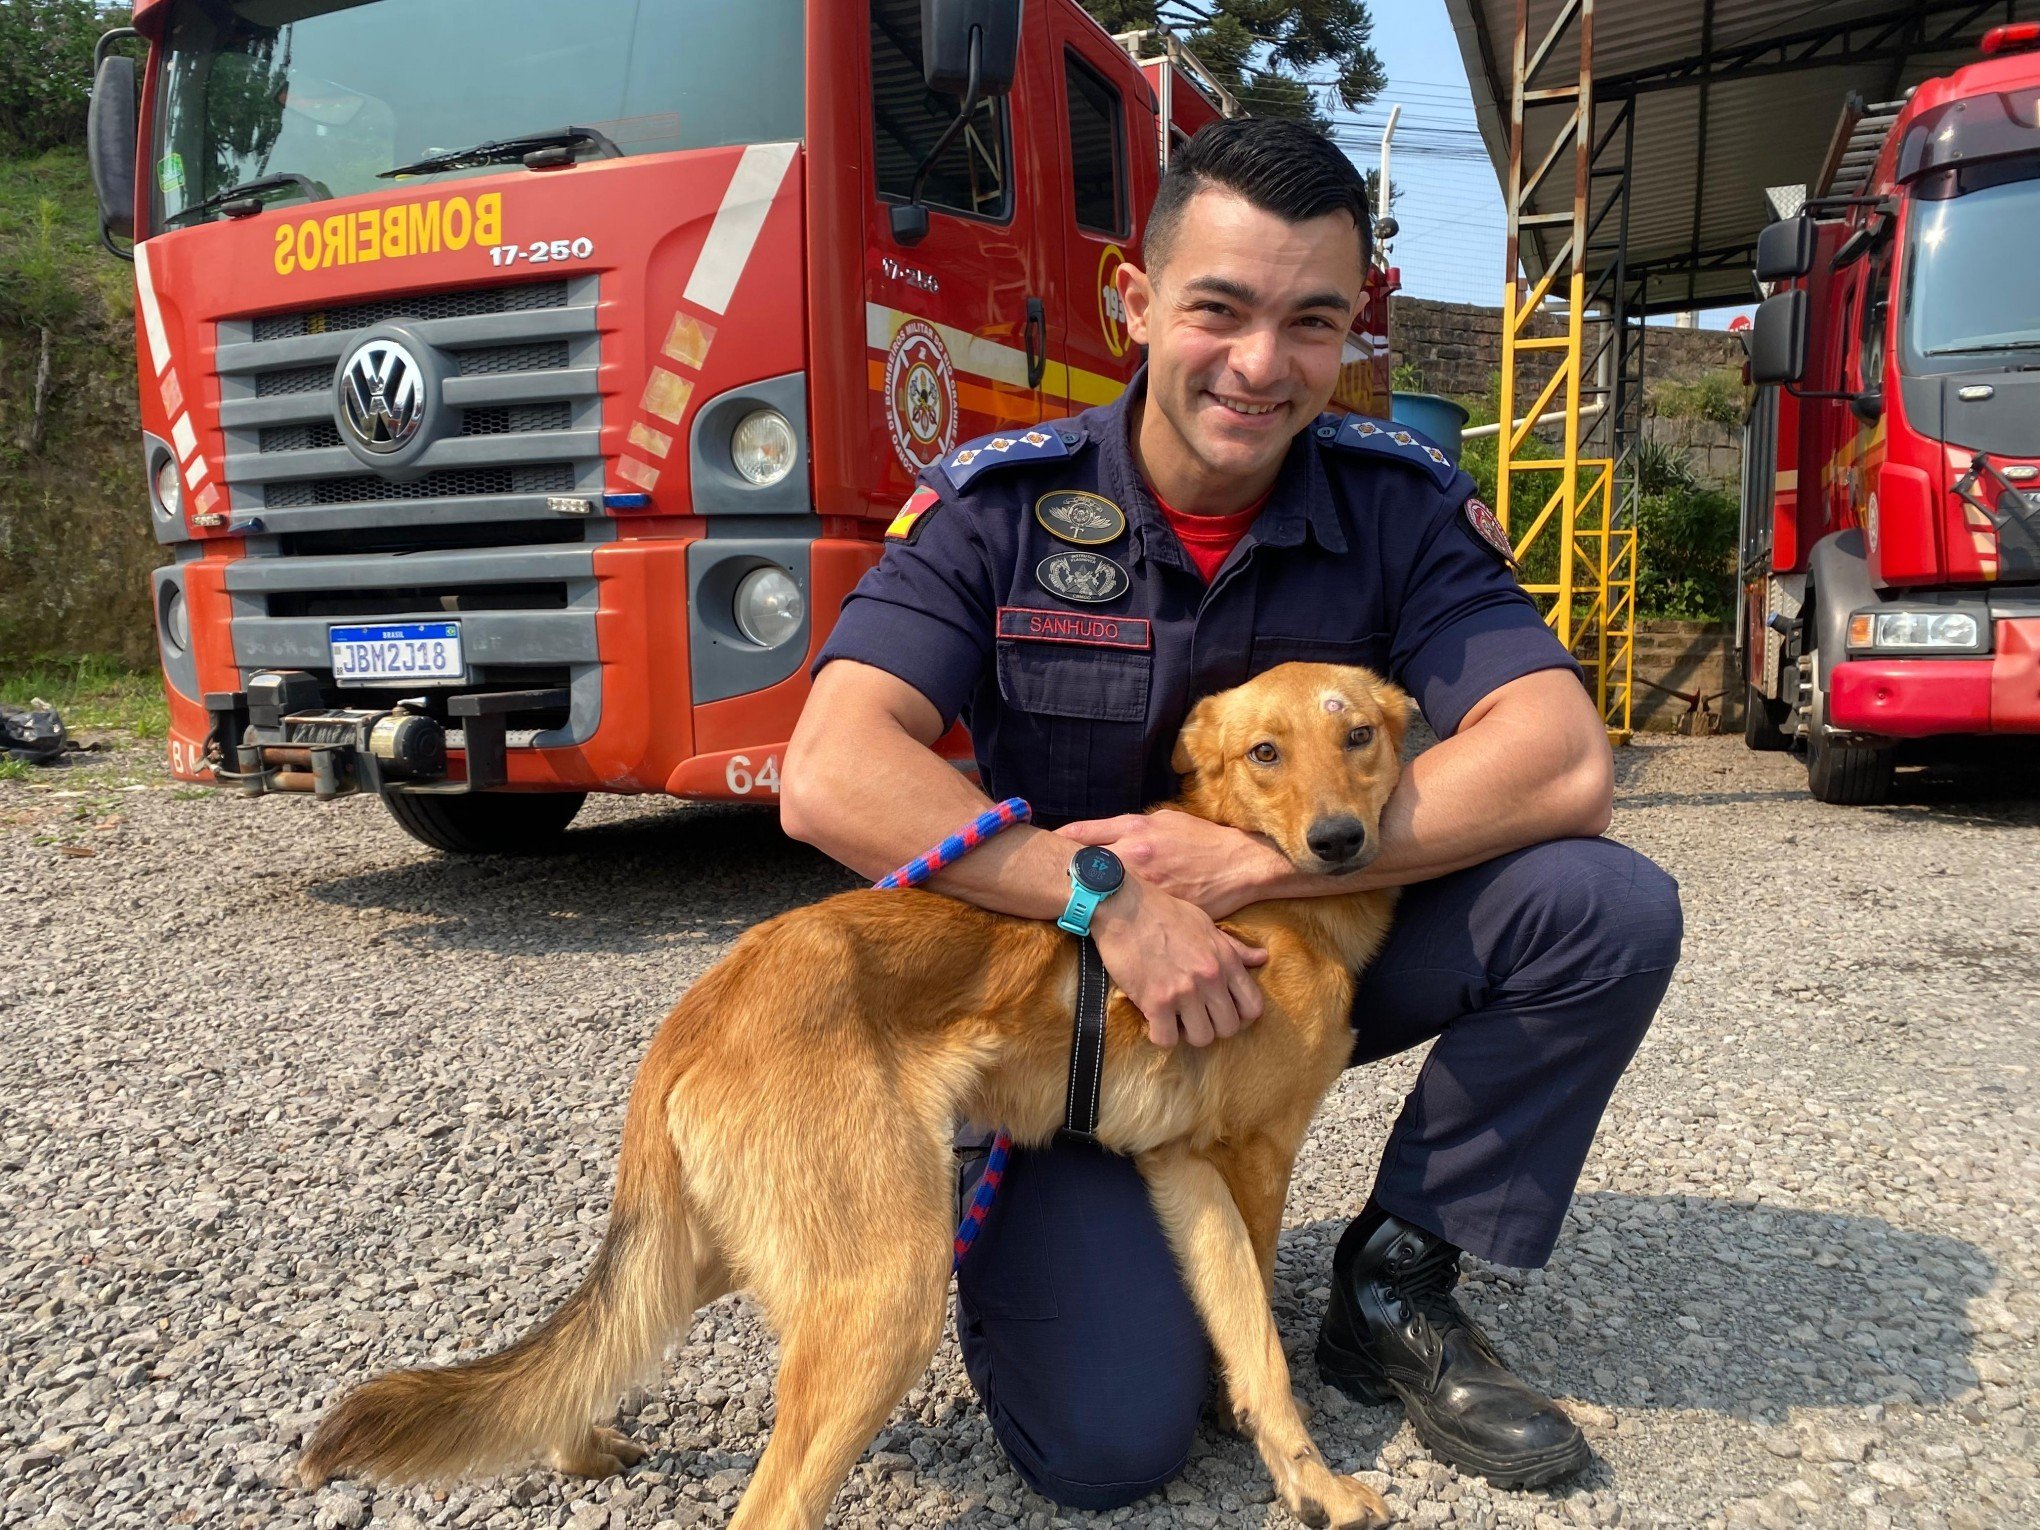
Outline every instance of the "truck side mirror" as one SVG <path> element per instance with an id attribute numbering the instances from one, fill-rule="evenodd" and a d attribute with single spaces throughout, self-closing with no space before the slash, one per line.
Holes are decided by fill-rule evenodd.
<path id="1" fill-rule="evenodd" d="M 921 0 L 924 80 L 932 91 L 961 99 L 967 95 L 974 74 L 979 99 L 1005 96 L 1010 90 L 1017 64 L 1021 0 Z M 976 69 L 972 71 L 972 32 L 978 33 Z"/>
<path id="2" fill-rule="evenodd" d="M 1773 295 L 1758 306 L 1749 338 L 1749 366 L 1751 382 L 1760 385 L 1796 384 L 1805 371 L 1808 347 L 1808 299 L 1804 289 L 1793 289 Z"/>
<path id="3" fill-rule="evenodd" d="M 105 55 L 98 64 L 88 110 L 88 152 L 104 238 L 115 236 L 132 240 L 135 234 L 134 213 L 138 127 L 139 123 L 136 61 L 123 55 Z"/>
<path id="4" fill-rule="evenodd" d="M 1758 240 L 1755 262 L 1755 276 L 1760 282 L 1772 282 L 1803 277 L 1813 268 L 1816 242 L 1814 221 L 1809 217 L 1802 216 L 1773 223 L 1762 230 Z"/>

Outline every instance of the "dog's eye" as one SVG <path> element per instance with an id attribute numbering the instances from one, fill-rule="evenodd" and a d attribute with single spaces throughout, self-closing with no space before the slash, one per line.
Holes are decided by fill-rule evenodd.
<path id="1" fill-rule="evenodd" d="M 1249 757 L 1260 764 L 1275 764 L 1280 758 L 1278 749 L 1271 742 L 1263 742 L 1254 746 L 1249 752 Z"/>
<path id="2" fill-rule="evenodd" d="M 1364 747 L 1372 742 L 1375 731 L 1373 727 L 1368 725 L 1354 727 L 1349 733 L 1348 745 L 1355 748 Z"/>

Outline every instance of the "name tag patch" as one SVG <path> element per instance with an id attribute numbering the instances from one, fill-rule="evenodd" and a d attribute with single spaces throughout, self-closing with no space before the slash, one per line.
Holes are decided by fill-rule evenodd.
<path id="1" fill-rule="evenodd" d="M 1144 651 L 1151 647 L 1151 627 L 1149 619 L 1098 615 L 1044 609 L 1003 607 L 998 610 L 999 637 Z"/>

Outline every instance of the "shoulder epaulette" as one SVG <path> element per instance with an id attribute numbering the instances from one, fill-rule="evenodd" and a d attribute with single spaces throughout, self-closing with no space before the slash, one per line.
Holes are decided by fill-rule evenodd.
<path id="1" fill-rule="evenodd" d="M 1321 418 L 1314 430 L 1320 441 L 1331 447 L 1395 461 L 1427 471 L 1442 490 L 1451 488 L 1458 471 L 1451 458 L 1429 438 L 1405 425 L 1349 413 L 1341 419 L 1329 415 Z"/>
<path id="2" fill-rule="evenodd" d="M 1008 464 L 1042 462 L 1070 457 L 1084 441 L 1083 432 L 1074 426 L 1045 424 L 1025 430 L 987 435 L 962 445 L 940 462 L 954 489 L 962 493 L 980 473 Z"/>

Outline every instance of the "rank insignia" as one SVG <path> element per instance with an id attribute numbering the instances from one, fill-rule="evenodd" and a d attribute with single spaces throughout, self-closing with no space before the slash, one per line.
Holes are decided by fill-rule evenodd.
<path id="1" fill-rule="evenodd" d="M 997 437 L 988 443 L 987 450 L 1002 453 L 1009 450 L 1015 443 L 1012 438 Z"/>
<path id="2" fill-rule="evenodd" d="M 1513 569 L 1518 565 L 1508 534 L 1493 511 L 1477 497 L 1469 497 L 1464 506 L 1465 519 L 1475 534 Z"/>
<path id="3" fill-rule="evenodd" d="M 918 488 L 899 510 L 885 532 L 885 541 L 913 543 L 926 519 L 940 503 L 939 494 L 933 489 L 924 485 Z"/>
<path id="4" fill-rule="evenodd" d="M 1108 602 L 1125 593 L 1130 586 L 1130 579 L 1124 568 L 1109 558 L 1085 550 L 1073 550 L 1054 554 L 1037 565 L 1036 578 L 1047 590 L 1066 599 L 1089 604 Z"/>
<path id="5" fill-rule="evenodd" d="M 1041 526 L 1058 539 L 1081 546 L 1097 546 L 1112 541 L 1125 532 L 1127 521 L 1123 511 L 1112 501 L 1094 493 L 1075 490 L 1056 490 L 1042 495 L 1035 503 L 1035 517 Z"/>
<path id="6" fill-rule="evenodd" d="M 1034 447 L 1039 447 L 1047 444 L 1051 438 L 1048 434 L 1038 431 L 1031 431 L 1020 437 L 1023 442 Z"/>

